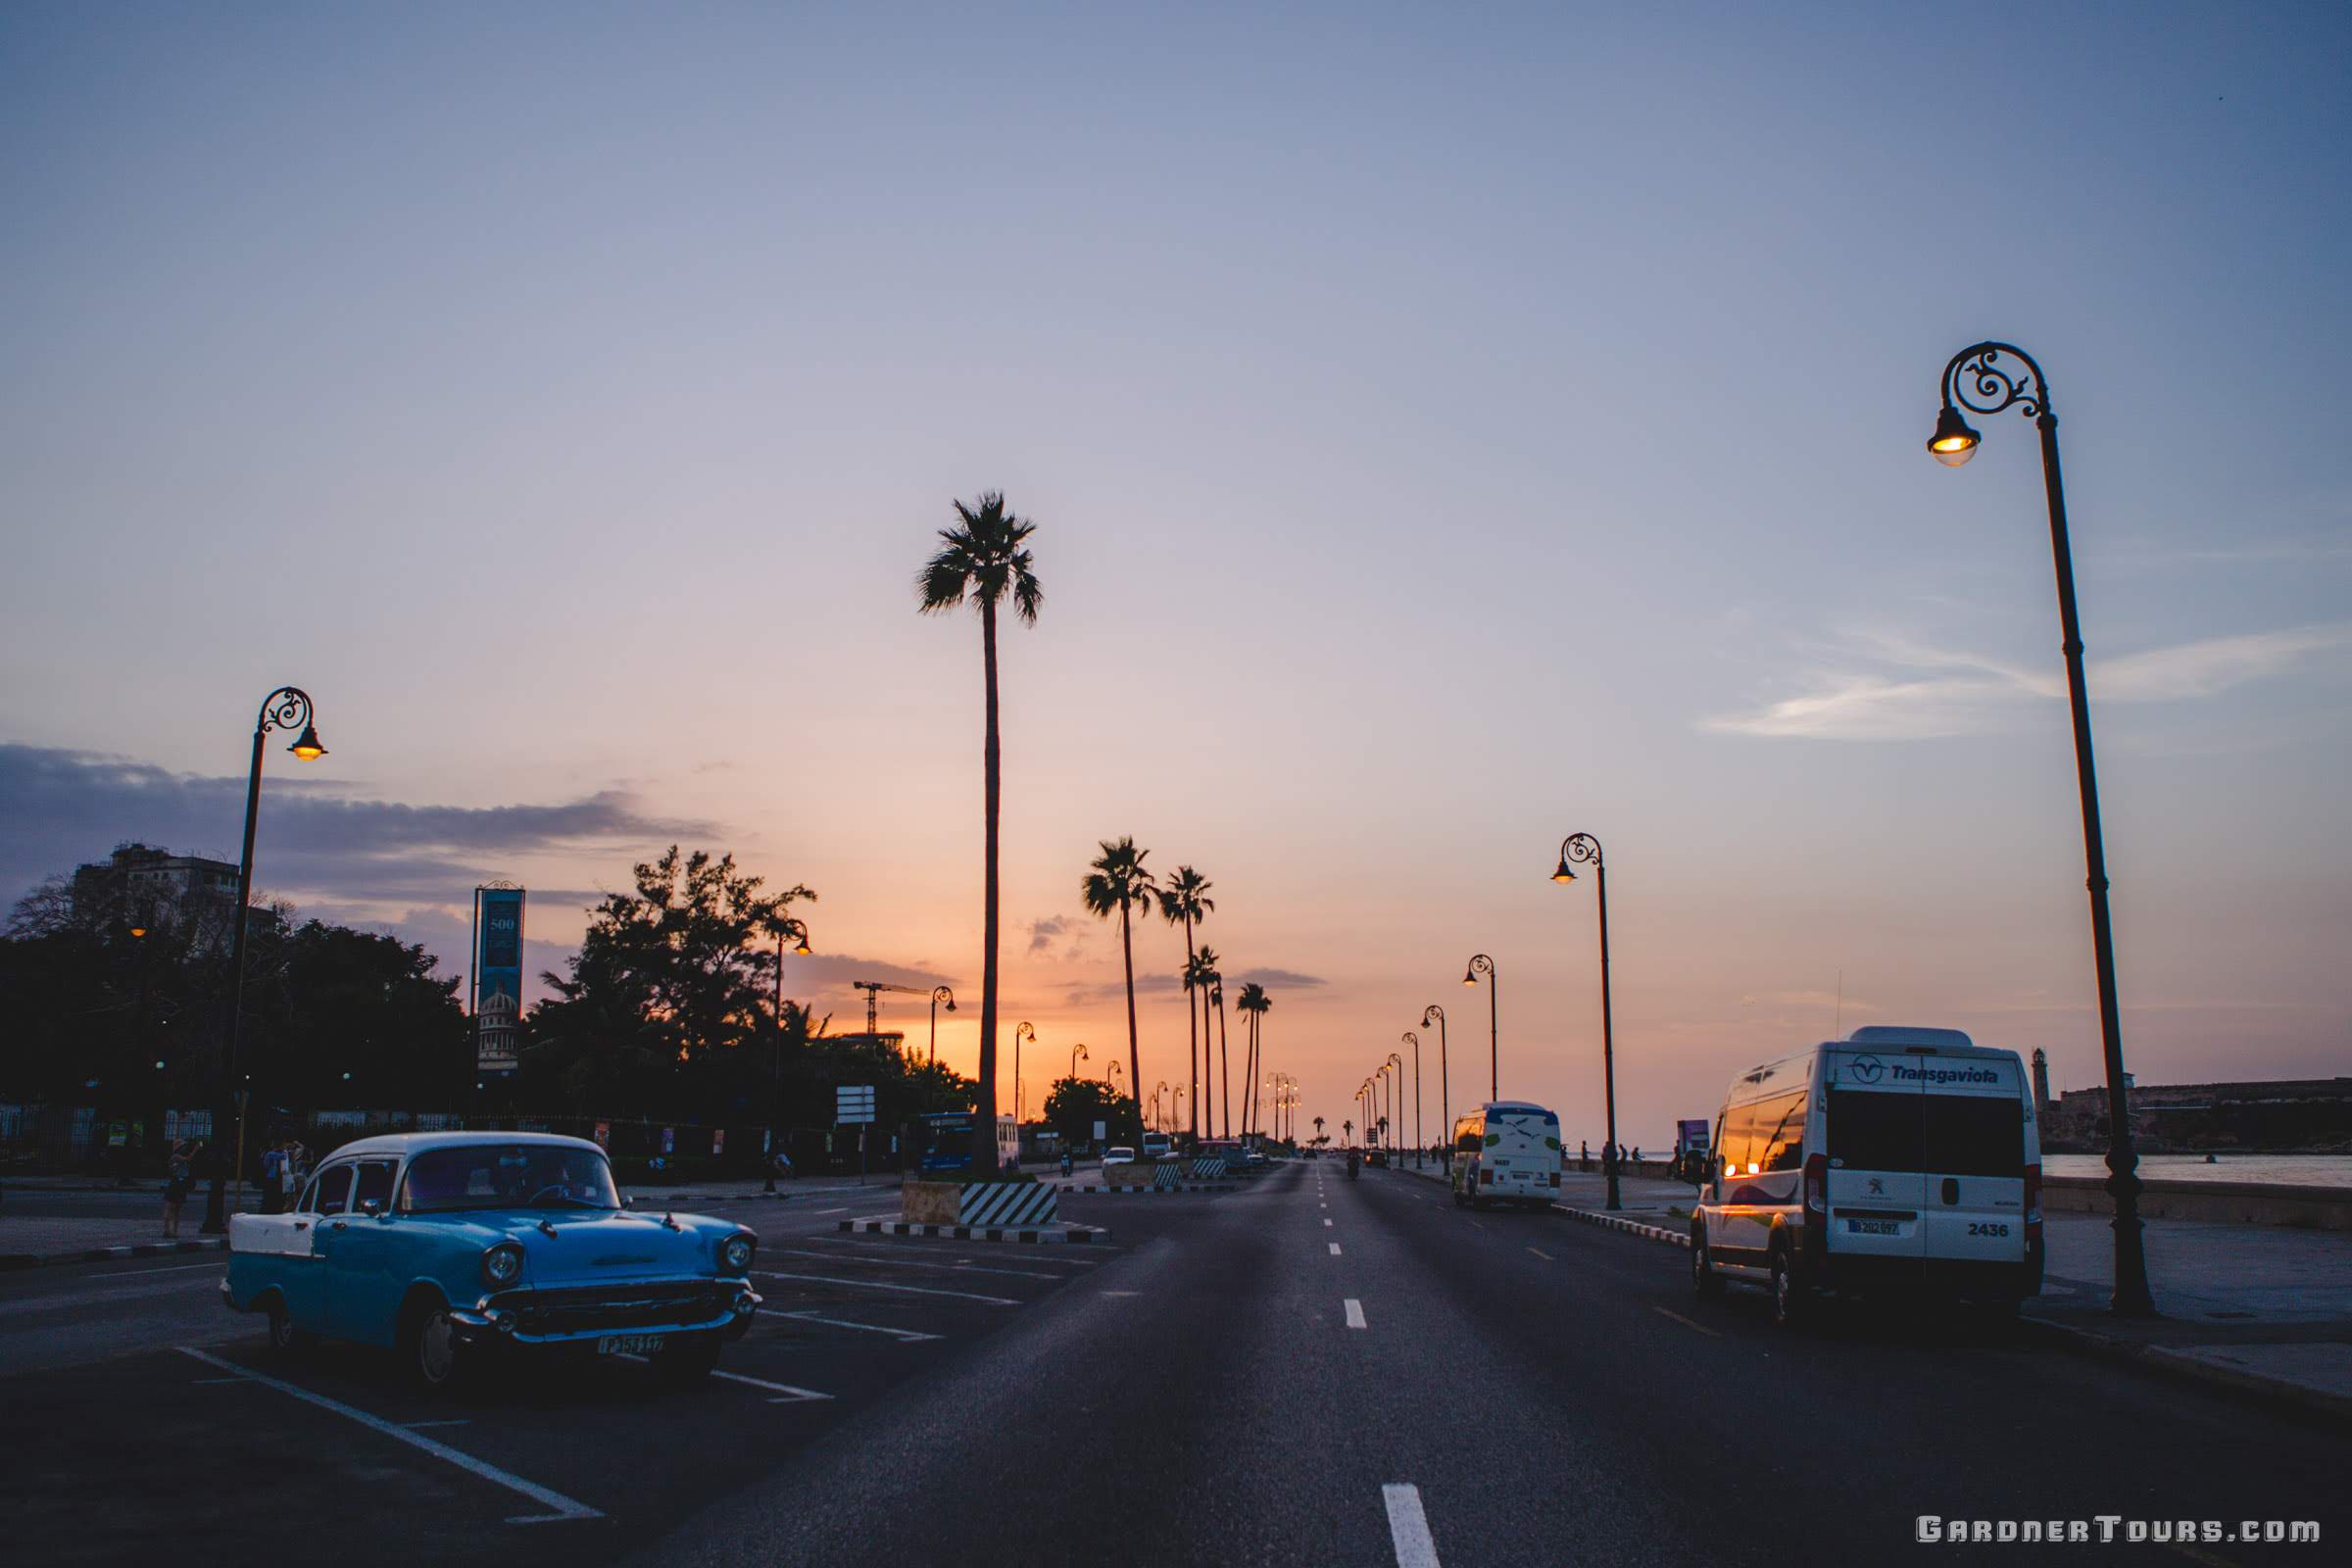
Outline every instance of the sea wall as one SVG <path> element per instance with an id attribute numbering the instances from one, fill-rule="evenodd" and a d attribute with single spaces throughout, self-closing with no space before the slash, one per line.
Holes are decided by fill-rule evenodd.
<path id="1" fill-rule="evenodd" d="M 2267 1225 L 2334 1231 L 2352 1231 L 2352 1189 L 2326 1187 L 2167 1180 L 2146 1181 L 2138 1203 L 2142 1217 Z M 2054 1176 L 2044 1179 L 2043 1204 L 2050 1211 L 2113 1214 L 2113 1204 L 2100 1177 Z"/>

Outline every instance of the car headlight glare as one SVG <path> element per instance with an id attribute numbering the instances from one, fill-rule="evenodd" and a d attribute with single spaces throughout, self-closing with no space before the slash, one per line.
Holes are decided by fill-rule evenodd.
<path id="1" fill-rule="evenodd" d="M 721 1244 L 719 1253 L 721 1263 L 730 1272 L 743 1273 L 748 1271 L 753 1259 L 756 1244 L 752 1236 L 740 1233 L 730 1237 Z"/>
<path id="2" fill-rule="evenodd" d="M 523 1255 L 519 1246 L 511 1242 L 500 1244 L 486 1250 L 482 1256 L 481 1267 L 485 1283 L 494 1288 L 504 1288 L 516 1284 L 522 1271 Z"/>

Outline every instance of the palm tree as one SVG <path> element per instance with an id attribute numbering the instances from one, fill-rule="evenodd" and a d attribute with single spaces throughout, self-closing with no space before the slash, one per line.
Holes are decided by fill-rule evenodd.
<path id="1" fill-rule="evenodd" d="M 973 1131 L 975 1172 L 996 1171 L 996 1107 L 1001 776 L 997 621 L 998 605 L 1009 591 L 1015 612 L 1024 623 L 1035 624 L 1043 593 L 1025 542 L 1036 525 L 1009 513 L 1001 492 L 984 492 L 974 507 L 956 500 L 958 525 L 938 531 L 943 545 L 925 564 L 916 581 L 920 612 L 942 613 L 972 598 L 982 624 L 985 697 L 984 785 L 985 850 L 983 943 L 984 953 L 977 1103 Z"/>
<path id="2" fill-rule="evenodd" d="M 1316 1130 L 1318 1144 L 1322 1141 L 1325 1119 L 1319 1116 L 1312 1119 Z"/>
<path id="3" fill-rule="evenodd" d="M 1202 1100 L 1201 1122 L 1203 1137 L 1216 1137 L 1216 1113 L 1221 1101 L 1230 1098 L 1216 1089 L 1216 1054 L 1211 1008 L 1222 983 L 1216 954 L 1204 944 L 1200 948 L 1195 964 L 1196 988 L 1200 995 L 1201 1063 Z"/>
<path id="4" fill-rule="evenodd" d="M 1089 911 L 1107 919 L 1115 909 L 1120 921 L 1130 1042 L 1129 1082 L 1141 1087 L 1131 931 L 1131 908 L 1140 903 L 1149 912 L 1156 891 L 1153 875 L 1143 866 L 1149 852 L 1138 849 L 1130 835 L 1115 842 L 1100 841 L 1101 854 L 1082 880 L 1082 897 Z"/>
<path id="5" fill-rule="evenodd" d="M 1209 1000 L 1217 1008 L 1218 1045 L 1221 1078 L 1220 1101 L 1224 1114 L 1223 1136 L 1229 1140 L 1232 1136 L 1231 1113 L 1233 1107 L 1230 1075 L 1229 1038 L 1227 1030 L 1227 1019 L 1220 974 L 1219 982 L 1211 987 Z"/>
<path id="6" fill-rule="evenodd" d="M 1257 1086 L 1261 1063 L 1259 1048 L 1261 1016 L 1273 1005 L 1262 985 L 1256 982 L 1245 982 L 1236 1003 L 1236 1009 L 1245 1013 L 1247 1036 L 1247 1081 L 1250 1087 L 1248 1114 L 1245 1119 L 1245 1131 L 1250 1130 L 1257 1121 Z"/>
<path id="7" fill-rule="evenodd" d="M 1194 956 L 1193 930 L 1215 906 L 1205 895 L 1211 884 L 1189 865 L 1179 867 L 1167 884 L 1159 888 L 1157 895 L 1161 913 L 1169 923 L 1182 923 L 1186 934 L 1188 977 Z M 1188 1030 L 1192 1061 L 1191 1068 L 1194 1093 L 1189 1102 L 1192 1133 L 1197 1142 L 1199 1131 L 1200 1038 L 1187 981 Z"/>

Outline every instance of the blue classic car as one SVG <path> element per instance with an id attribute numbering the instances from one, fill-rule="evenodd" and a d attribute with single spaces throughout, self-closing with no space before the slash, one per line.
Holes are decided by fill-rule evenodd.
<path id="1" fill-rule="evenodd" d="M 486 1354 L 526 1347 L 641 1356 L 666 1377 L 690 1381 L 712 1370 L 722 1343 L 745 1334 L 760 1301 L 749 1283 L 757 1237 L 741 1224 L 705 1217 L 632 1212 L 618 1196 L 604 1150 L 588 1141 L 540 1133 L 458 1132 L 372 1137 L 345 1145 L 318 1166 L 290 1213 L 234 1215 L 223 1298 L 235 1310 L 267 1314 L 271 1348 L 284 1350 L 317 1336 L 394 1348 L 412 1379 L 431 1389 L 451 1385 Z"/>

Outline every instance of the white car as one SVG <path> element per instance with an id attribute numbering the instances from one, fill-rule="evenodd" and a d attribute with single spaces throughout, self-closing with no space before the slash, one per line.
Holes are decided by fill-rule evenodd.
<path id="1" fill-rule="evenodd" d="M 1102 1158 L 1102 1165 L 1105 1167 L 1136 1162 L 1136 1152 L 1134 1149 L 1126 1146 L 1113 1146 L 1105 1150 Z"/>

